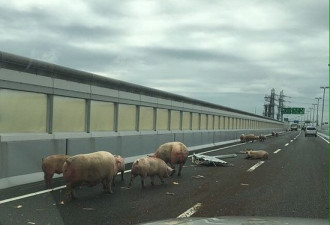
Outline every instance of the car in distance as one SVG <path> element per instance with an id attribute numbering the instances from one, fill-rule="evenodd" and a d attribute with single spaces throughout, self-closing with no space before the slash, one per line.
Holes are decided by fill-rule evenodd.
<path id="1" fill-rule="evenodd" d="M 296 132 L 298 129 L 298 124 L 291 124 L 291 131 L 295 130 Z"/>
<path id="2" fill-rule="evenodd" d="M 307 126 L 305 130 L 305 137 L 309 135 L 311 135 L 316 137 L 317 135 L 317 130 L 315 126 Z"/>

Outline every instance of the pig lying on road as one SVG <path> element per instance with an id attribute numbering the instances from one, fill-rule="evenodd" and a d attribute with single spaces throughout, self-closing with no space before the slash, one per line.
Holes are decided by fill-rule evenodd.
<path id="1" fill-rule="evenodd" d="M 63 165 L 66 159 L 70 157 L 71 156 L 65 155 L 50 155 L 52 156 L 48 156 L 42 159 L 42 169 L 44 173 L 44 178 L 47 189 L 52 187 L 51 180 L 54 174 L 54 173 L 59 174 L 61 174 Z"/>
<path id="2" fill-rule="evenodd" d="M 181 165 L 179 167 L 178 176 L 182 176 L 181 175 L 182 168 L 186 161 L 189 153 L 188 154 L 188 149 L 183 143 L 179 142 L 169 142 L 159 146 L 155 153 L 152 155 L 165 161 L 165 163 L 169 163 L 173 171 L 171 175 L 173 175 L 174 172 L 175 174 L 175 165 L 177 164 Z"/>
<path id="3" fill-rule="evenodd" d="M 135 161 L 132 166 L 131 173 L 131 178 L 128 187 L 131 187 L 132 183 L 136 176 L 140 175 L 141 179 L 142 188 L 145 188 L 145 178 L 150 175 L 151 180 L 151 184 L 154 185 L 154 176 L 158 176 L 162 183 L 164 183 L 163 177 L 164 178 L 168 178 L 171 173 L 172 173 L 173 169 L 168 166 L 163 160 L 155 157 L 144 157 L 146 158 L 141 158 Z"/>
<path id="4" fill-rule="evenodd" d="M 254 150 L 248 150 L 247 152 L 246 150 L 247 157 L 246 155 L 246 159 L 268 159 L 268 153 L 266 151 L 262 150 L 258 150 L 252 151 Z"/>
<path id="5" fill-rule="evenodd" d="M 71 157 L 66 160 L 63 166 L 63 175 L 66 181 L 67 195 L 69 199 L 75 199 L 74 188 L 78 186 L 85 185 L 94 186 L 102 181 L 104 191 L 107 193 L 112 193 L 111 185 L 116 171 L 116 162 L 115 158 L 111 153 L 104 151 L 101 151 L 92 153 L 75 155 Z"/>

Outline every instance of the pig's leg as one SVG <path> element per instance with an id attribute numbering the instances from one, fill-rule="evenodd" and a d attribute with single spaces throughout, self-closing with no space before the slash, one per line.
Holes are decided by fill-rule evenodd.
<path id="1" fill-rule="evenodd" d="M 52 187 L 51 180 L 53 176 L 53 174 L 44 173 L 44 177 L 45 183 L 47 188 L 51 188 Z"/>
<path id="2" fill-rule="evenodd" d="M 182 166 L 183 168 L 183 163 L 180 163 L 179 169 L 178 176 L 181 176 Z"/>
<path id="3" fill-rule="evenodd" d="M 124 171 L 121 171 L 121 181 L 124 181 Z"/>
<path id="4" fill-rule="evenodd" d="M 142 188 L 145 188 L 145 179 L 146 175 L 143 174 L 139 176 L 141 176 L 141 182 Z"/>
<path id="5" fill-rule="evenodd" d="M 173 170 L 170 175 L 170 177 L 171 175 L 172 177 L 175 172 L 175 163 L 170 162 L 170 164 L 169 162 L 170 166 Z"/>
<path id="6" fill-rule="evenodd" d="M 106 193 L 108 189 L 107 183 L 106 179 L 103 179 L 102 181 L 103 189 L 104 193 Z"/>
<path id="7" fill-rule="evenodd" d="M 109 175 L 111 176 L 107 179 L 107 183 L 108 187 L 107 191 L 109 194 L 113 193 L 112 188 L 112 182 L 114 178 L 114 176 L 113 176 Z"/>
<path id="8" fill-rule="evenodd" d="M 115 179 L 116 175 L 114 175 L 112 181 L 112 185 L 115 186 Z"/>
<path id="9" fill-rule="evenodd" d="M 131 173 L 131 176 L 130 181 L 128 187 L 131 187 L 133 181 L 137 175 L 138 174 L 135 174 Z"/>
<path id="10" fill-rule="evenodd" d="M 154 176 L 150 176 L 151 181 L 151 185 L 154 186 Z"/>
<path id="11" fill-rule="evenodd" d="M 159 175 L 158 176 L 160 180 L 162 184 L 163 182 L 164 184 L 164 182 L 163 178 Z"/>
<path id="12" fill-rule="evenodd" d="M 66 186 L 66 193 L 68 201 L 76 199 L 75 193 L 74 191 L 74 187 L 71 183 L 67 183 Z"/>

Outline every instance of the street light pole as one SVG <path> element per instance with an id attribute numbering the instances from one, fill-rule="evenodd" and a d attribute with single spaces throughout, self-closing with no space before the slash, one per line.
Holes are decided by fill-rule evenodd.
<path id="1" fill-rule="evenodd" d="M 312 109 L 314 108 L 310 107 L 309 106 L 310 112 L 310 123 L 312 120 Z"/>
<path id="2" fill-rule="evenodd" d="M 324 107 L 324 102 L 325 94 L 325 90 L 329 88 L 329 86 L 324 86 L 326 87 L 319 87 L 324 90 L 323 94 L 323 98 L 322 111 L 321 123 L 321 127 L 322 129 L 323 121 Z"/>
<path id="3" fill-rule="evenodd" d="M 314 120 L 315 116 L 314 118 L 315 112 L 315 106 L 318 104 L 312 104 L 313 106 L 313 123 L 315 123 L 315 118 Z"/>
<path id="4" fill-rule="evenodd" d="M 317 107 L 317 115 L 316 122 L 316 126 L 319 126 L 318 122 L 319 122 L 318 112 L 319 110 L 319 100 L 323 98 L 319 97 L 315 97 L 317 98 L 314 98 L 318 100 Z"/>

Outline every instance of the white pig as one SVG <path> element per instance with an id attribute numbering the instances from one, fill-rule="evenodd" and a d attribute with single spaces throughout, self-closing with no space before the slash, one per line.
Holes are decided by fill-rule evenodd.
<path id="1" fill-rule="evenodd" d="M 85 185 L 93 186 L 101 182 L 102 182 L 104 191 L 107 193 L 112 193 L 111 185 L 116 171 L 116 162 L 115 158 L 111 153 L 104 151 L 101 151 L 92 153 L 75 155 L 71 157 L 66 160 L 63 166 L 63 175 L 66 181 L 67 193 L 69 199 L 75 199 L 74 188 L 78 186 Z"/>
<path id="2" fill-rule="evenodd" d="M 44 177 L 45 183 L 47 188 L 51 188 L 52 186 L 51 180 L 54 174 L 61 174 L 63 165 L 66 159 L 70 157 L 71 156 L 65 155 L 51 155 L 42 159 L 42 169 L 44 173 Z"/>
<path id="3" fill-rule="evenodd" d="M 169 142 L 159 146 L 155 153 L 152 155 L 154 156 L 161 159 L 165 161 L 165 163 L 169 163 L 172 169 L 174 169 L 172 174 L 175 173 L 175 165 L 179 163 L 179 167 L 178 176 L 182 176 L 181 175 L 182 168 L 186 161 L 189 153 L 187 148 L 183 143 L 179 142 Z"/>
<path id="4" fill-rule="evenodd" d="M 132 183 L 135 178 L 138 174 L 141 178 L 142 189 L 143 188 L 145 188 L 145 178 L 150 175 L 151 180 L 151 184 L 154 185 L 154 176 L 158 176 L 162 183 L 164 183 L 163 177 L 164 178 L 168 178 L 171 173 L 172 173 L 173 169 L 168 166 L 163 160 L 155 157 L 144 157 L 146 158 L 142 158 L 138 159 L 133 163 L 131 171 L 131 178 L 128 187 L 131 187 Z"/>

